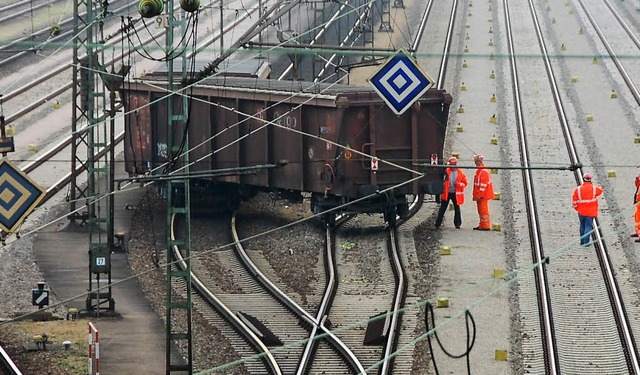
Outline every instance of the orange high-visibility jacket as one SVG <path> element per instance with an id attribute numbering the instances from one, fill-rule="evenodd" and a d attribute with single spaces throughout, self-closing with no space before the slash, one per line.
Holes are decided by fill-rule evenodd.
<path id="1" fill-rule="evenodd" d="M 489 172 L 482 163 L 476 171 L 474 178 L 473 199 L 474 201 L 483 200 L 492 200 L 494 197 L 494 191 Z"/>
<path id="2" fill-rule="evenodd" d="M 466 176 L 461 169 L 457 168 L 457 175 L 455 183 L 456 203 L 461 206 L 464 202 L 464 190 L 468 183 L 467 177 Z M 441 195 L 441 199 L 444 200 L 448 199 L 449 189 L 451 174 L 451 168 L 446 168 L 446 174 L 444 180 L 444 190 Z"/>
<path id="3" fill-rule="evenodd" d="M 583 184 L 575 188 L 573 193 L 572 204 L 574 208 L 578 211 L 579 215 L 590 217 L 597 217 L 598 213 L 598 197 L 603 193 L 603 189 L 589 181 L 585 181 Z"/>

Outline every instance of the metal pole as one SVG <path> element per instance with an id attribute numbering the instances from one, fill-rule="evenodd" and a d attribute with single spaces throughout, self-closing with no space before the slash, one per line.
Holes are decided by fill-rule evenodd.
<path id="1" fill-rule="evenodd" d="M 224 28 L 223 23 L 224 25 L 223 14 L 223 6 L 224 0 L 220 0 L 220 52 L 221 56 L 224 50 Z"/>

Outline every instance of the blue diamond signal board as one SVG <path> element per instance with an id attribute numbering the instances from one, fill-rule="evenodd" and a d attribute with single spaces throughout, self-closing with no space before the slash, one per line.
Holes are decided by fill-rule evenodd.
<path id="1" fill-rule="evenodd" d="M 404 49 L 400 49 L 396 54 L 389 58 L 368 80 L 374 89 L 394 112 L 399 116 L 403 113 L 433 85 L 433 81 L 420 67 L 411 55 Z"/>
<path id="2" fill-rule="evenodd" d="M 32 180 L 11 162 L 7 160 L 0 160 L 0 226 L 6 233 L 12 233 L 35 208 L 45 195 L 45 190 Z"/>

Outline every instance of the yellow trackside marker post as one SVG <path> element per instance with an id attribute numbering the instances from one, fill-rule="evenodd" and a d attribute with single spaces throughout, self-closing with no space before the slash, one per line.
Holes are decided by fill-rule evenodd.
<path id="1" fill-rule="evenodd" d="M 464 109 L 463 105 L 460 105 L 457 111 L 457 113 L 464 113 Z"/>
<path id="2" fill-rule="evenodd" d="M 449 306 L 449 299 L 446 297 L 441 297 L 436 299 L 436 307 L 439 308 L 448 308 Z"/>
<path id="3" fill-rule="evenodd" d="M 499 223 L 495 223 L 493 224 L 492 225 L 492 230 L 495 231 L 501 231 L 501 224 Z"/>
<path id="4" fill-rule="evenodd" d="M 507 361 L 508 357 L 508 351 L 506 350 L 495 350 L 495 360 L 498 361 Z"/>
<path id="5" fill-rule="evenodd" d="M 495 136 L 491 137 L 490 142 L 492 145 L 498 145 L 498 140 L 496 136 L 494 135 Z"/>
<path id="6" fill-rule="evenodd" d="M 505 271 L 501 269 L 494 269 L 493 272 L 493 278 L 499 279 L 503 279 L 504 277 Z"/>
<path id="7" fill-rule="evenodd" d="M 640 135 L 636 135 L 634 138 L 634 144 L 640 144 Z"/>
<path id="8" fill-rule="evenodd" d="M 457 158 L 461 157 L 460 156 L 459 152 L 452 152 L 452 156 L 456 157 Z"/>
<path id="9" fill-rule="evenodd" d="M 468 64 L 466 60 L 463 60 L 463 62 L 462 67 L 464 68 L 468 68 Z"/>
<path id="10" fill-rule="evenodd" d="M 495 114 L 493 114 L 489 121 L 491 123 L 496 124 L 497 122 L 497 118 Z"/>
<path id="11" fill-rule="evenodd" d="M 588 121 L 592 121 L 594 120 L 594 116 L 589 114 L 589 115 L 586 116 L 586 120 Z"/>
<path id="12" fill-rule="evenodd" d="M 490 170 L 490 174 L 498 174 L 498 169 L 495 168 L 491 168 Z"/>
<path id="13" fill-rule="evenodd" d="M 458 124 L 456 126 L 456 132 L 463 132 L 464 130 L 463 126 L 462 126 L 459 121 Z"/>
<path id="14" fill-rule="evenodd" d="M 495 79 L 495 75 L 494 71 L 491 71 L 490 75 L 489 76 L 490 79 Z"/>
<path id="15" fill-rule="evenodd" d="M 616 176 L 616 171 L 612 169 L 607 171 L 607 177 L 610 178 L 615 178 Z"/>
<path id="16" fill-rule="evenodd" d="M 495 95 L 494 93 L 490 99 L 490 102 L 495 103 L 496 103 L 497 100 Z"/>
<path id="17" fill-rule="evenodd" d="M 577 76 L 572 76 L 571 81 L 573 83 L 577 83 L 579 81 L 579 77 Z"/>
<path id="18" fill-rule="evenodd" d="M 501 193 L 497 192 L 495 192 L 494 195 L 494 200 L 501 200 Z"/>
<path id="19" fill-rule="evenodd" d="M 451 255 L 451 248 L 448 246 L 442 246 L 440 249 L 440 255 Z"/>
<path id="20" fill-rule="evenodd" d="M 614 91 L 616 90 L 612 90 L 611 95 L 610 94 L 611 99 L 616 99 L 618 97 L 616 92 Z"/>

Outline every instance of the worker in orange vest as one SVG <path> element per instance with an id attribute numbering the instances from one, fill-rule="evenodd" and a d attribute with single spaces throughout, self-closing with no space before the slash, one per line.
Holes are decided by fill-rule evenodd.
<path id="1" fill-rule="evenodd" d="M 634 196 L 635 213 L 634 217 L 635 225 L 635 233 L 631 237 L 640 237 L 640 173 L 635 177 L 635 184 L 636 190 Z M 634 241 L 636 242 L 640 242 L 640 238 L 639 238 Z"/>
<path id="2" fill-rule="evenodd" d="M 494 199 L 494 191 L 490 175 L 484 164 L 484 158 L 482 154 L 475 155 L 473 160 L 478 168 L 476 171 L 474 178 L 473 195 L 473 201 L 477 201 L 477 209 L 479 217 L 479 225 L 473 228 L 474 230 L 487 231 L 491 229 L 490 219 L 489 202 L 490 200 Z"/>
<path id="3" fill-rule="evenodd" d="M 464 202 L 464 190 L 468 183 L 467 177 L 462 170 L 457 167 L 458 161 L 457 157 L 450 157 L 448 163 L 452 167 L 447 168 L 444 178 L 444 189 L 440 196 L 441 200 L 438 215 L 435 224 L 435 228 L 440 228 L 445 212 L 447 209 L 449 201 L 452 202 L 454 209 L 454 224 L 457 229 L 461 228 L 462 221 L 461 216 L 460 207 Z"/>
<path id="4" fill-rule="evenodd" d="M 582 178 L 584 183 L 574 189 L 572 200 L 572 206 L 578 211 L 580 226 L 579 230 L 580 234 L 580 244 L 588 247 L 590 239 L 590 235 L 593 230 L 593 221 L 598 215 L 598 198 L 603 192 L 603 188 L 592 183 L 591 173 L 585 172 Z"/>

